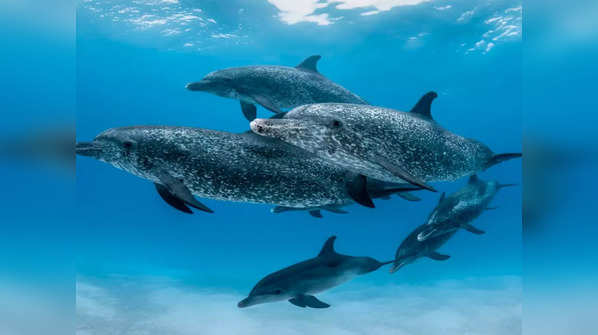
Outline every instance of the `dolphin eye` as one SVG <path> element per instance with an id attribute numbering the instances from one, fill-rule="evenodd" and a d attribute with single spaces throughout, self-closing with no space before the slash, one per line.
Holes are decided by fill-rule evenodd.
<path id="1" fill-rule="evenodd" d="M 123 141 L 123 147 L 128 150 L 132 148 L 133 146 L 133 142 L 129 141 L 125 141 L 124 143 Z"/>
<path id="2" fill-rule="evenodd" d="M 334 128 L 338 128 L 342 127 L 342 123 L 338 120 L 334 120 L 331 122 L 331 126 Z"/>
<path id="3" fill-rule="evenodd" d="M 280 295 L 282 292 L 282 290 L 278 289 L 279 290 L 275 290 L 274 293 L 276 295 Z"/>

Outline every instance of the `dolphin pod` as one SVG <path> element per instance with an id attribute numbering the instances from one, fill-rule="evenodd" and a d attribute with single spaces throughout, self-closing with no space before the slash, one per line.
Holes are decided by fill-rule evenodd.
<path id="1" fill-rule="evenodd" d="M 281 113 L 283 109 L 295 107 L 310 103 L 339 102 L 359 104 L 367 104 L 367 102 L 355 94 L 328 79 L 319 73 L 317 69 L 317 63 L 322 56 L 316 55 L 307 58 L 296 67 L 264 65 L 230 68 L 209 73 L 200 81 L 187 84 L 186 88 L 192 91 L 204 91 L 223 97 L 235 99 L 240 101 L 242 111 L 247 120 L 251 121 L 256 118 L 256 104 L 260 105 L 274 113 Z"/>
<path id="2" fill-rule="evenodd" d="M 384 265 L 392 263 L 391 273 L 425 256 L 442 262 L 450 257 L 437 251 L 461 229 L 477 234 L 485 233 L 470 223 L 486 210 L 499 189 L 514 185 L 482 180 L 475 174 L 506 160 L 521 157 L 520 153 L 495 154 L 483 143 L 457 135 L 441 127 L 431 116 L 431 103 L 438 95 L 433 92 L 426 93 L 408 113 L 370 105 L 360 97 L 321 75 L 317 69 L 318 56 L 311 56 L 295 67 L 275 66 L 247 66 L 211 72 L 200 81 L 188 84 L 186 89 L 206 92 L 239 100 L 244 117 L 250 121 L 250 132 L 233 133 L 188 127 L 148 126 L 113 128 L 100 133 L 91 142 L 76 142 L 76 155 L 94 158 L 154 183 L 157 193 L 167 204 L 184 213 L 193 213 L 192 208 L 209 213 L 214 212 L 195 197 L 238 202 L 273 204 L 272 212 L 307 211 L 312 217 L 323 218 L 322 211 L 346 215 L 345 207 L 355 203 L 371 208 L 375 207 L 372 199 L 388 199 L 393 193 L 409 201 L 421 200 L 409 192 L 425 189 L 436 191 L 428 182 L 451 181 L 470 175 L 468 183 L 454 194 L 442 196 L 425 223 L 413 230 L 400 244 L 393 261 L 381 262 L 369 257 L 356 257 L 339 254 L 334 249 L 335 235 L 328 239 L 317 257 L 295 264 L 264 277 L 237 306 L 242 308 L 260 304 L 286 300 L 297 307 L 326 308 L 330 306 L 313 295 L 339 285 L 357 276 L 375 271 Z M 277 114 L 269 119 L 256 119 L 256 103 Z"/>
<path id="3" fill-rule="evenodd" d="M 431 103 L 437 95 L 432 91 L 422 97 L 412 110 L 408 113 L 376 106 L 337 103 L 311 104 L 298 107 L 276 119 L 256 119 L 250 123 L 252 131 L 259 135 L 276 138 L 309 151 L 333 163 L 365 176 L 389 182 L 407 182 L 431 190 L 435 190 L 425 183 L 431 181 L 451 181 L 486 169 L 504 160 L 520 157 L 518 153 L 496 155 L 485 145 L 480 142 L 462 137 L 445 129 L 433 120 L 430 113 Z"/>

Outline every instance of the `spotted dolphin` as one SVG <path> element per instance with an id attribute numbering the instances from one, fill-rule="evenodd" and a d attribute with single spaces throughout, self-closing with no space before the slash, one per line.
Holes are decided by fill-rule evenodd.
<path id="1" fill-rule="evenodd" d="M 330 103 L 305 105 L 296 108 L 276 119 L 255 119 L 250 125 L 252 130 L 259 135 L 276 138 L 305 149 L 338 165 L 363 175 L 387 182 L 408 182 L 430 190 L 435 190 L 425 182 L 442 181 L 451 181 L 486 169 L 503 161 L 521 156 L 521 153 L 495 154 L 481 142 L 463 137 L 446 130 L 433 120 L 430 111 L 432 101 L 438 96 L 433 91 L 423 96 L 410 112 L 403 112 L 387 108 L 365 105 Z"/>
<path id="2" fill-rule="evenodd" d="M 91 142 L 80 142 L 75 145 L 77 155 L 93 157 L 154 183 L 160 196 L 173 207 L 187 213 L 191 213 L 189 206 L 208 212 L 212 211 L 193 197 L 195 196 L 221 200 L 254 203 L 262 203 L 295 208 L 342 206 L 356 202 L 372 208 L 373 204 L 368 192 L 365 178 L 333 165 L 306 151 L 280 141 L 259 136 L 249 132 L 237 134 L 189 127 L 143 126 L 108 129 L 101 133 Z"/>
<path id="3" fill-rule="evenodd" d="M 471 222 L 480 216 L 484 211 L 495 208 L 488 207 L 490 203 L 501 188 L 515 185 L 513 184 L 501 184 L 495 181 L 483 181 L 476 175 L 472 175 L 469 179 L 466 185 L 453 194 L 447 196 L 443 193 L 436 207 L 428 218 L 425 228 L 417 236 L 418 241 L 422 241 L 460 229 L 464 229 L 475 234 L 483 234 L 483 231 L 471 225 Z"/>
<path id="4" fill-rule="evenodd" d="M 219 96 L 240 100 L 242 112 L 249 121 L 256 119 L 256 103 L 275 113 L 280 113 L 284 110 L 311 103 L 334 102 L 361 104 L 366 104 L 367 102 L 355 94 L 328 79 L 319 73 L 317 69 L 317 63 L 322 56 L 315 55 L 309 57 L 295 67 L 266 65 L 250 66 L 230 68 L 209 73 L 200 81 L 187 84 L 186 88 L 192 91 L 203 91 L 215 94 Z"/>
<path id="5" fill-rule="evenodd" d="M 335 236 L 331 236 L 325 243 L 317 257 L 298 263 L 268 275 L 259 281 L 251 291 L 247 297 L 238 303 L 238 307 L 242 308 L 260 304 L 287 300 L 292 304 L 299 307 L 322 308 L 330 307 L 330 305 L 319 300 L 314 295 L 339 285 L 350 280 L 359 275 L 370 273 L 391 262 L 380 262 L 370 257 L 356 257 L 339 254 L 334 249 Z"/>

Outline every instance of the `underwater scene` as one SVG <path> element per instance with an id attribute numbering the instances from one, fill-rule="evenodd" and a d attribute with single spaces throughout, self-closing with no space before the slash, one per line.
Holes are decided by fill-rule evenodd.
<path id="1" fill-rule="evenodd" d="M 522 331 L 522 185 L 521 168 L 522 136 L 522 7 L 519 1 L 379 0 L 130 0 L 84 0 L 78 3 L 76 21 L 76 266 L 76 332 L 80 334 L 518 334 Z"/>

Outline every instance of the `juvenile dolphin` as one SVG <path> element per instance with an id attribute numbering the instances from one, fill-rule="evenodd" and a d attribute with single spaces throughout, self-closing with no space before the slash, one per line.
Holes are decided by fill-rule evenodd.
<path id="1" fill-rule="evenodd" d="M 168 204 L 186 213 L 191 213 L 189 206 L 208 212 L 212 211 L 196 200 L 192 195 L 220 200 L 271 204 L 288 207 L 303 208 L 330 206 L 344 206 L 354 201 L 369 207 L 374 207 L 367 191 L 366 179 L 333 165 L 304 150 L 277 140 L 261 137 L 249 132 L 238 134 L 186 127 L 144 126 L 116 128 L 104 131 L 91 142 L 80 142 L 76 144 L 76 154 L 84 156 L 89 156 L 110 164 L 154 183 L 160 195 Z"/>
<path id="2" fill-rule="evenodd" d="M 447 196 L 443 193 L 436 207 L 430 215 L 424 228 L 417 236 L 418 241 L 423 241 L 461 228 L 466 230 L 475 234 L 483 234 L 483 231 L 471 225 L 471 222 L 481 215 L 485 210 L 492 209 L 488 207 L 490 203 L 500 189 L 506 187 L 515 185 L 513 184 L 501 184 L 495 181 L 484 181 L 478 178 L 477 175 L 472 175 L 469 179 L 467 184 L 455 193 Z"/>
<path id="3" fill-rule="evenodd" d="M 367 179 L 367 192 L 372 199 L 381 199 L 388 200 L 392 194 L 396 194 L 405 200 L 414 202 L 422 200 L 420 198 L 410 193 L 410 191 L 416 191 L 422 189 L 419 187 L 410 186 L 410 184 L 398 184 L 382 182 L 374 179 Z M 329 206 L 314 207 L 312 208 L 294 208 L 281 206 L 277 206 L 271 209 L 271 212 L 276 214 L 291 211 L 307 211 L 312 217 L 319 218 L 323 218 L 321 211 L 326 211 L 338 214 L 347 214 L 348 212 L 342 208 L 345 206 Z"/>
<path id="4" fill-rule="evenodd" d="M 356 257 L 339 254 L 334 249 L 335 236 L 331 236 L 325 243 L 317 257 L 298 263 L 268 275 L 259 281 L 251 291 L 248 297 L 237 303 L 240 308 L 266 303 L 287 300 L 298 307 L 326 308 L 331 306 L 317 299 L 314 294 L 330 289 L 350 280 L 356 276 L 372 272 L 384 265 L 392 262 L 381 262 L 369 257 Z"/>
<path id="5" fill-rule="evenodd" d="M 242 112 L 246 118 L 250 121 L 256 118 L 256 103 L 275 113 L 281 113 L 283 109 L 291 108 L 310 103 L 335 102 L 362 104 L 368 103 L 360 97 L 328 79 L 319 73 L 317 69 L 317 63 L 322 56 L 315 55 L 309 57 L 295 67 L 266 65 L 238 67 L 221 70 L 209 73 L 201 81 L 188 84 L 186 88 L 192 91 L 205 91 L 224 97 L 240 100 Z"/>
<path id="6" fill-rule="evenodd" d="M 446 130 L 433 120 L 430 113 L 431 102 L 436 98 L 437 93 L 431 92 L 423 96 L 409 113 L 391 109 L 367 105 L 329 103 L 300 106 L 276 119 L 255 119 L 250 125 L 252 130 L 259 135 L 276 138 L 314 153 L 338 165 L 363 175 L 388 182 L 407 182 L 433 191 L 425 182 L 438 181 L 451 181 L 486 169 L 503 161 L 521 156 L 521 153 L 503 154 L 495 155 L 487 146 L 477 141 L 465 138 Z"/>
<path id="7" fill-rule="evenodd" d="M 434 260 L 443 261 L 449 259 L 450 256 L 438 253 L 436 250 L 445 244 L 457 232 L 454 230 L 444 234 L 432 237 L 423 241 L 419 241 L 417 237 L 421 232 L 427 229 L 426 224 L 423 224 L 410 233 L 406 239 L 402 242 L 396 252 L 395 259 L 392 266 L 391 265 L 390 274 L 395 272 L 404 266 L 410 264 L 423 257 L 427 257 Z"/>

